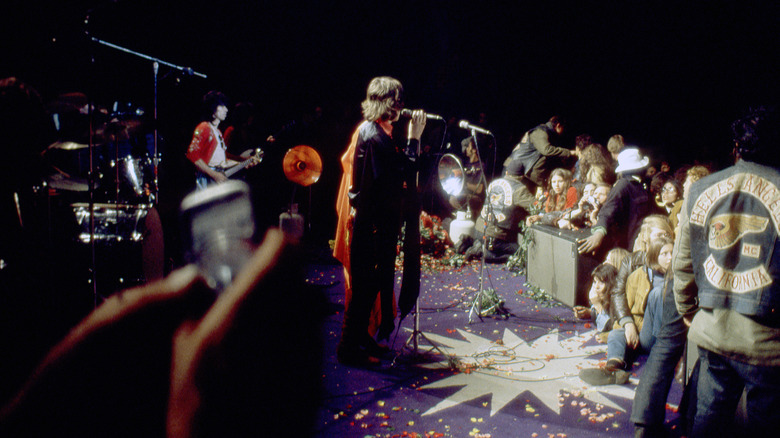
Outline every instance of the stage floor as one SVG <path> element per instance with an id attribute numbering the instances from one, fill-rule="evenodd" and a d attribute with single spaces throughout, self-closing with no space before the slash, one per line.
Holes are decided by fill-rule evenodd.
<path id="1" fill-rule="evenodd" d="M 337 262 L 310 264 L 306 282 L 323 286 L 330 310 L 324 325 L 323 394 L 316 436 L 384 437 L 403 436 L 436 437 L 564 437 L 633 436 L 633 425 L 629 423 L 632 400 L 645 358 L 641 357 L 634 365 L 629 384 L 592 387 L 578 378 L 579 369 L 597 366 L 606 360 L 606 345 L 596 341 L 592 324 L 574 319 L 570 308 L 556 302 L 538 301 L 530 296 L 525 277 L 508 270 L 502 265 L 486 265 L 484 288 L 495 290 L 510 313 L 508 317 L 490 316 L 469 319 L 469 308 L 479 288 L 480 264 L 476 261 L 454 269 L 424 269 L 421 283 L 419 331 L 439 349 L 433 351 L 425 339 L 421 339 L 417 352 L 405 345 L 413 328 L 414 315 L 408 316 L 391 338 L 391 346 L 400 355 L 390 356 L 374 369 L 361 369 L 338 364 L 335 354 L 343 316 L 343 269 Z M 679 436 L 677 407 L 681 394 L 681 384 L 674 382 L 667 406 L 667 429 Z M 396 272 L 396 294 L 400 287 L 400 274 Z"/>

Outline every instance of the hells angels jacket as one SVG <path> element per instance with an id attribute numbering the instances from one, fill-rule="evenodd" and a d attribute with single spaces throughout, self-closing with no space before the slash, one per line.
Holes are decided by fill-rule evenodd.
<path id="1" fill-rule="evenodd" d="M 679 313 L 688 319 L 694 317 L 688 337 L 703 348 L 747 362 L 761 364 L 780 364 L 780 230 L 780 171 L 751 162 L 740 161 L 733 166 L 704 178 L 692 186 L 681 215 L 681 227 L 673 258 L 675 296 Z"/>

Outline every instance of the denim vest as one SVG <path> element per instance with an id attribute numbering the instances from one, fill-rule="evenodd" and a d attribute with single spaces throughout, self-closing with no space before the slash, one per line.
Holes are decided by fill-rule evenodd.
<path id="1" fill-rule="evenodd" d="M 696 283 L 698 287 L 699 306 L 706 309 L 721 308 L 730 309 L 744 315 L 776 322 L 780 320 L 780 242 L 778 236 L 780 229 L 780 173 L 772 168 L 740 160 L 736 165 L 706 177 L 692 185 L 687 202 L 689 217 L 691 253 Z"/>
<path id="2" fill-rule="evenodd" d="M 490 183 L 487 192 L 487 198 L 479 218 L 488 223 L 487 235 L 509 241 L 516 241 L 516 235 L 519 230 L 519 222 L 524 219 L 526 213 L 525 209 L 518 206 L 514 201 L 514 195 L 520 188 L 522 183 L 512 178 L 499 178 Z M 492 213 L 492 218 L 487 216 L 489 212 Z"/>

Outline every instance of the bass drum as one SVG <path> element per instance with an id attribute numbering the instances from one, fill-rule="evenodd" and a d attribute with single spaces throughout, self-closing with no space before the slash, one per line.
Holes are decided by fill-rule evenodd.
<path id="1" fill-rule="evenodd" d="M 94 204 L 94 218 L 95 228 L 93 234 L 90 229 L 90 215 L 88 203 L 77 203 L 72 205 L 79 232 L 77 239 L 83 243 L 90 243 L 94 233 L 94 239 L 99 242 L 121 242 L 125 241 L 138 242 L 143 239 L 142 227 L 149 210 L 147 206 L 135 206 L 108 204 Z"/>
<path id="2" fill-rule="evenodd" d="M 94 232 L 91 232 L 89 203 L 74 203 L 72 209 L 77 227 L 76 241 L 87 268 L 84 272 L 89 276 L 90 254 L 93 238 L 95 246 L 95 269 L 98 291 L 101 296 L 106 297 L 117 291 L 163 277 L 164 267 L 164 247 L 160 217 L 156 209 L 147 205 L 107 204 L 94 204 Z"/>

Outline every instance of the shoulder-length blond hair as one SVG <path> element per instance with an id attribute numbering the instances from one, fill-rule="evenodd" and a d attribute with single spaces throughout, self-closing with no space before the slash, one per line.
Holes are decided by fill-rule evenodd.
<path id="1" fill-rule="evenodd" d="M 666 235 L 670 238 L 674 239 L 674 231 L 673 229 L 669 217 L 657 214 L 646 216 L 641 225 L 639 233 L 634 244 L 633 251 L 647 251 L 649 246 L 650 235 L 653 228 L 657 228 L 665 231 Z"/>
<path id="2" fill-rule="evenodd" d="M 368 85 L 366 99 L 361 103 L 363 118 L 368 121 L 387 120 L 394 120 L 403 106 L 403 87 L 400 81 L 394 78 L 388 76 L 374 77 Z"/>

